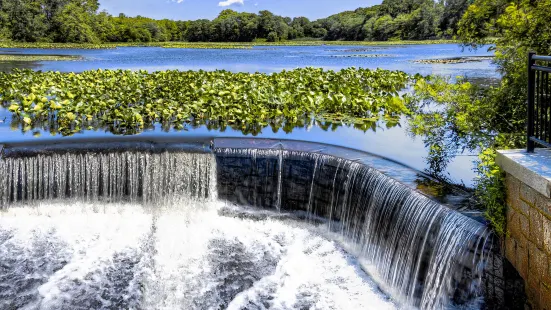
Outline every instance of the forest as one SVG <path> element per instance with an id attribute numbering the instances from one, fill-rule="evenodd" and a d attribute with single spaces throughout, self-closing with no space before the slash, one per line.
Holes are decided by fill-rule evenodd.
<path id="1" fill-rule="evenodd" d="M 359 41 L 416 40 L 451 38 L 457 34 L 459 21 L 468 8 L 470 0 L 384 0 L 380 5 L 343 12 L 325 18 L 312 21 L 305 17 L 285 17 L 276 15 L 268 11 L 261 11 L 257 14 L 253 13 L 239 12 L 229 9 L 224 10 L 213 20 L 202 19 L 191 21 L 157 20 L 141 16 L 131 17 L 121 14 L 115 17 L 104 11 L 99 11 L 99 0 L 0 0 L 0 41 L 75 43 L 138 42 L 163 42 L 176 41 L 199 42 L 273 42 L 289 40 L 336 40 Z"/>

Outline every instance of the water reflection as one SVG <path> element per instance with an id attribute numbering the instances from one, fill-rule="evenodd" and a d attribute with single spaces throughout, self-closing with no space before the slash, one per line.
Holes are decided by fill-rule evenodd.
<path id="1" fill-rule="evenodd" d="M 422 139 L 408 135 L 408 127 L 397 126 L 389 127 L 384 123 L 374 123 L 368 128 L 359 129 L 341 122 L 323 121 L 310 118 L 304 118 L 293 122 L 286 122 L 282 120 L 264 124 L 259 123 L 255 124 L 241 125 L 224 122 L 193 122 L 187 123 L 180 128 L 167 124 L 153 124 L 140 131 L 139 135 L 140 139 L 152 139 L 182 137 L 195 137 L 199 138 L 212 137 L 236 137 L 281 139 L 317 142 L 346 147 L 363 151 L 389 159 L 419 171 L 428 171 L 428 166 L 425 160 L 429 156 Z M 75 133 L 71 136 L 63 136 L 50 122 L 46 122 L 40 126 L 27 126 L 18 119 L 13 119 L 8 111 L 0 108 L 0 144 L 5 143 L 31 141 L 77 141 L 83 138 L 110 139 L 117 136 L 121 138 L 132 133 L 128 131 L 122 133 L 109 126 L 86 128 Z M 446 168 L 445 172 L 452 183 L 470 185 L 475 176 L 472 170 L 464 167 L 471 167 L 475 156 L 462 156 L 454 159 Z M 403 117 L 398 124 L 407 124 L 407 118 Z"/>
<path id="2" fill-rule="evenodd" d="M 39 69 L 43 65 L 38 62 L 32 61 L 0 61 L 0 72 L 9 72 L 13 70 L 14 69 L 31 69 L 35 70 Z"/>

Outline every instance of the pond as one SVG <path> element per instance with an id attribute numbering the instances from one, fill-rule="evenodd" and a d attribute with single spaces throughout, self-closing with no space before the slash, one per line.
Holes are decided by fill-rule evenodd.
<path id="1" fill-rule="evenodd" d="M 487 58 L 473 62 L 445 64 L 441 63 L 419 63 L 420 60 L 480 56 L 491 56 L 492 52 L 488 51 L 489 46 L 484 46 L 476 50 L 465 49 L 456 44 L 436 44 L 429 45 L 357 46 L 275 46 L 265 47 L 257 46 L 251 49 L 182 49 L 147 47 L 128 47 L 98 50 L 0 49 L 0 54 L 61 55 L 81 56 L 77 60 L 45 61 L 0 61 L 0 70 L 10 70 L 14 68 L 29 68 L 46 71 L 77 72 L 96 69 L 165 70 L 227 70 L 235 72 L 257 72 L 268 73 L 310 66 L 336 70 L 353 66 L 372 69 L 379 68 L 404 71 L 411 74 L 419 73 L 423 75 L 436 74 L 448 76 L 453 79 L 457 76 L 464 76 L 478 83 L 491 83 L 500 78 L 494 64 Z M 412 138 L 407 129 L 407 121 L 402 119 L 402 127 L 387 129 L 383 124 L 376 132 L 370 131 L 365 132 L 346 126 L 337 126 L 328 130 L 314 124 L 296 128 L 290 132 L 280 129 L 275 132 L 269 127 L 262 129 L 256 137 L 312 141 L 354 148 L 393 160 L 423 172 L 428 167 L 423 158 L 428 154 L 421 138 Z M 49 137 L 49 133 L 38 130 L 24 133 L 16 126 L 15 131 L 10 128 L 11 119 L 9 112 L 0 108 L 0 143 L 41 139 L 60 139 L 60 136 Z M 461 154 L 448 166 L 447 177 L 452 182 L 470 186 L 474 177 L 472 161 L 477 158 L 472 154 Z M 182 131 L 171 130 L 166 134 L 158 127 L 142 134 L 146 136 L 167 135 L 191 135 L 221 137 L 252 136 L 252 134 L 230 129 L 224 130 L 210 130 L 205 126 L 189 127 Z M 106 137 L 113 134 L 101 130 L 84 132 L 75 136 Z"/>
<path id="2" fill-rule="evenodd" d="M 378 68 L 404 71 L 412 74 L 419 73 L 424 75 L 435 74 L 447 75 L 454 77 L 459 75 L 475 78 L 498 78 L 499 76 L 490 60 L 449 65 L 443 64 L 426 64 L 414 62 L 419 60 L 474 56 L 492 56 L 493 52 L 488 52 L 488 45 L 475 50 L 470 50 L 454 44 L 436 44 L 432 45 L 355 46 L 270 46 L 266 47 L 256 46 L 251 49 L 188 49 L 149 47 L 122 47 L 115 49 L 93 50 L 56 50 L 34 49 L 0 49 L 0 54 L 66 55 L 83 56 L 83 60 L 73 61 L 48 61 L 27 63 L 26 66 L 45 71 L 77 72 L 96 69 L 129 69 L 133 70 L 144 69 L 149 71 L 166 70 L 227 70 L 235 72 L 261 72 L 266 73 L 311 66 L 335 70 L 349 67 Z M 0 68 L 12 68 L 13 64 L 0 62 Z"/>

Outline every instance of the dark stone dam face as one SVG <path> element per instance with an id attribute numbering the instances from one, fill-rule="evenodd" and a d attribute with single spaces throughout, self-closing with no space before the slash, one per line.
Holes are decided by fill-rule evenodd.
<path id="1" fill-rule="evenodd" d="M 513 309 L 524 306 L 523 285 L 500 254 L 498 241 L 482 223 L 440 204 L 390 176 L 410 173 L 391 168 L 375 169 L 377 159 L 351 150 L 326 148 L 305 143 L 274 147 L 261 147 L 253 143 L 233 143 L 217 140 L 191 144 L 135 142 L 127 143 L 27 145 L 4 145 L 0 159 L 0 309 L 409 309 Z"/>

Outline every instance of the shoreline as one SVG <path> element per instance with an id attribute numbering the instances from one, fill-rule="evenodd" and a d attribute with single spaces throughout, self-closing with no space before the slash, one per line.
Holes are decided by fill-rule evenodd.
<path id="1" fill-rule="evenodd" d="M 24 49 L 115 49 L 121 47 L 149 47 L 172 48 L 199 49 L 251 49 L 255 47 L 288 46 L 386 46 L 409 45 L 455 44 L 461 44 L 456 40 L 422 40 L 418 41 L 293 41 L 271 42 L 160 42 L 138 43 L 102 43 L 98 44 L 78 43 L 47 43 L 7 42 L 0 42 L 0 49 L 7 49 L 11 48 Z"/>

